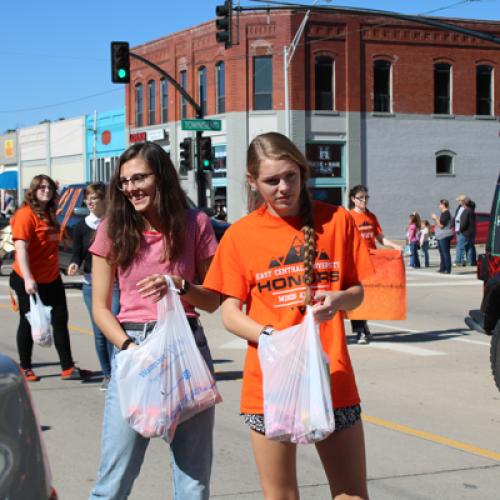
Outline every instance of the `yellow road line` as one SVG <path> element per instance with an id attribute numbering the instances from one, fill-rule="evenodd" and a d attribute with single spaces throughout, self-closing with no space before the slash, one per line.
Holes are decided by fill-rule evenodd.
<path id="1" fill-rule="evenodd" d="M 415 429 L 389 421 L 373 416 L 363 414 L 362 419 L 366 422 L 393 430 L 409 435 L 427 440 L 436 443 L 477 455 L 497 461 L 500 461 L 500 453 L 478 447 L 465 443 L 427 432 Z"/>
<path id="2" fill-rule="evenodd" d="M 93 336 L 93 332 L 87 329 L 75 326 L 76 325 L 68 325 L 68 327 L 70 331 L 74 331 L 78 333 L 82 333 L 91 336 Z"/>

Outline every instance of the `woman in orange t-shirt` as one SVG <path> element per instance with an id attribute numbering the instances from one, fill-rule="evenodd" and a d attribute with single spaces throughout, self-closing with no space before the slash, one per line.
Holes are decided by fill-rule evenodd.
<path id="1" fill-rule="evenodd" d="M 316 446 L 329 481 L 332 497 L 343 495 L 367 499 L 365 454 L 363 430 L 360 418 L 360 401 L 346 344 L 342 311 L 353 309 L 361 303 L 363 295 L 361 280 L 373 272 L 368 253 L 351 218 L 343 208 L 311 201 L 307 185 L 309 170 L 308 162 L 294 144 L 283 135 L 273 132 L 258 136 L 251 142 L 247 156 L 247 179 L 250 186 L 250 206 L 258 208 L 233 224 L 225 233 L 204 282 L 205 287 L 217 291 L 223 296 L 222 317 L 226 329 L 248 341 L 242 388 L 241 411 L 251 430 L 252 445 L 265 498 L 299 498 L 296 474 L 296 445 L 266 439 L 263 414 L 262 375 L 257 353 L 258 338 L 262 334 L 269 334 L 302 322 L 305 305 L 314 294 L 314 316 L 320 324 L 321 341 L 330 363 L 332 395 L 336 425 L 335 432 Z"/>
<path id="2" fill-rule="evenodd" d="M 37 175 L 32 179 L 23 205 L 14 215 L 11 221 L 12 233 L 15 249 L 15 260 L 10 278 L 10 286 L 16 293 L 19 307 L 20 319 L 17 335 L 17 344 L 21 365 L 25 378 L 32 383 L 40 378 L 33 372 L 31 363 L 33 344 L 30 325 L 25 315 L 30 309 L 29 296 L 38 292 L 43 303 L 52 307 L 51 315 L 55 347 L 58 353 L 62 370 L 61 378 L 67 380 L 80 379 L 90 375 L 89 371 L 80 369 L 75 366 L 72 358 L 68 326 L 68 312 L 64 287 L 60 274 L 58 249 L 60 237 L 60 230 L 56 217 L 56 211 L 58 199 L 55 182 L 46 175 Z"/>
<path id="3" fill-rule="evenodd" d="M 377 249 L 376 242 L 382 245 L 391 247 L 402 252 L 401 246 L 384 237 L 381 227 L 376 216 L 367 207 L 369 196 L 367 187 L 363 185 L 357 185 L 352 188 L 349 193 L 349 203 L 350 213 L 354 220 L 363 240 L 369 249 Z M 357 344 L 368 344 L 371 339 L 371 334 L 366 320 L 351 320 L 351 326 L 352 330 L 357 336 Z"/>

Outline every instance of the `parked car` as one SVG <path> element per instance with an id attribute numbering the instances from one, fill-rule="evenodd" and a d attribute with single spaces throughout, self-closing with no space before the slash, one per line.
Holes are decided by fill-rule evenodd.
<path id="1" fill-rule="evenodd" d="M 490 213 L 486 212 L 476 212 L 476 237 L 475 244 L 486 244 L 488 236 L 488 230 L 490 219 Z M 433 224 L 431 227 L 431 232 L 429 240 L 429 248 L 437 248 L 438 244 L 434 234 L 435 230 L 435 226 Z M 456 235 L 454 235 L 451 242 L 452 246 L 456 245 Z"/>
<path id="2" fill-rule="evenodd" d="M 59 206 L 57 212 L 57 216 L 59 224 L 65 226 L 66 232 L 68 239 L 61 243 L 59 255 L 60 257 L 60 269 L 65 272 L 70 262 L 72 250 L 71 239 L 73 232 L 73 228 L 85 217 L 90 213 L 84 202 L 84 194 L 88 183 L 81 183 L 79 184 L 71 184 L 64 187 L 60 195 Z M 225 231 L 229 227 L 229 223 L 214 218 L 215 212 L 208 208 L 204 210 L 210 217 L 211 223 L 218 241 L 221 239 Z M 192 208 L 196 208 L 196 204 L 188 197 L 188 205 Z"/>
<path id="3" fill-rule="evenodd" d="M 475 330 L 491 336 L 490 353 L 490 361 L 493 377 L 497 387 L 500 391 L 500 175 L 499 175 L 493 200 L 489 223 L 488 236 L 484 254 L 480 255 L 478 261 L 477 277 L 484 282 L 482 299 L 480 309 L 470 310 L 465 320 L 466 325 Z"/>
<path id="4" fill-rule="evenodd" d="M 36 499 L 57 500 L 57 493 L 53 487 L 49 465 L 43 441 L 42 432 L 35 413 L 30 391 L 18 365 L 7 355 L 0 353 L 0 499 Z"/>

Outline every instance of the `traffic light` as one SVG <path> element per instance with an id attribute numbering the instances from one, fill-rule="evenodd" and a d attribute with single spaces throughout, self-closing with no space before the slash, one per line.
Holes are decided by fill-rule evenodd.
<path id="1" fill-rule="evenodd" d="M 201 165 L 203 170 L 212 170 L 212 164 L 213 160 L 212 151 L 212 145 L 210 137 L 202 137 L 200 145 Z"/>
<path id="2" fill-rule="evenodd" d="M 226 0 L 223 5 L 216 5 L 216 39 L 217 43 L 224 43 L 227 50 L 232 44 L 232 0 Z"/>
<path id="3" fill-rule="evenodd" d="M 185 175 L 188 171 L 192 169 L 192 138 L 184 138 L 180 145 L 180 161 L 179 170 L 181 174 Z"/>
<path id="4" fill-rule="evenodd" d="M 111 43 L 111 55 L 112 77 L 112 83 L 130 83 L 130 67 L 129 44 L 128 42 L 119 42 L 115 41 Z"/>

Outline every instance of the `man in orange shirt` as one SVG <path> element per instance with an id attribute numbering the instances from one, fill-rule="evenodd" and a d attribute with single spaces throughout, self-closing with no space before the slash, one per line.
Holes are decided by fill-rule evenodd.
<path id="1" fill-rule="evenodd" d="M 289 139 L 277 133 L 267 133 L 256 137 L 249 147 L 247 159 L 247 177 L 257 209 L 231 226 L 224 235 L 204 282 L 204 286 L 223 294 L 222 317 L 226 329 L 248 341 L 242 388 L 241 411 L 250 428 L 253 448 L 265 498 L 299 498 L 295 470 L 296 444 L 273 441 L 265 437 L 262 377 L 257 351 L 260 334 L 279 334 L 279 330 L 302 322 L 305 304 L 314 302 L 313 312 L 320 325 L 321 342 L 329 361 L 336 428 L 334 433 L 316 445 L 330 485 L 332 498 L 343 494 L 367 499 L 365 452 L 359 397 L 345 339 L 343 311 L 353 309 L 361 303 L 363 295 L 361 280 L 373 272 L 367 249 L 363 243 L 351 217 L 343 208 L 311 201 L 307 187 L 309 168 L 307 160 Z M 241 308 L 246 304 L 246 314 Z"/>

